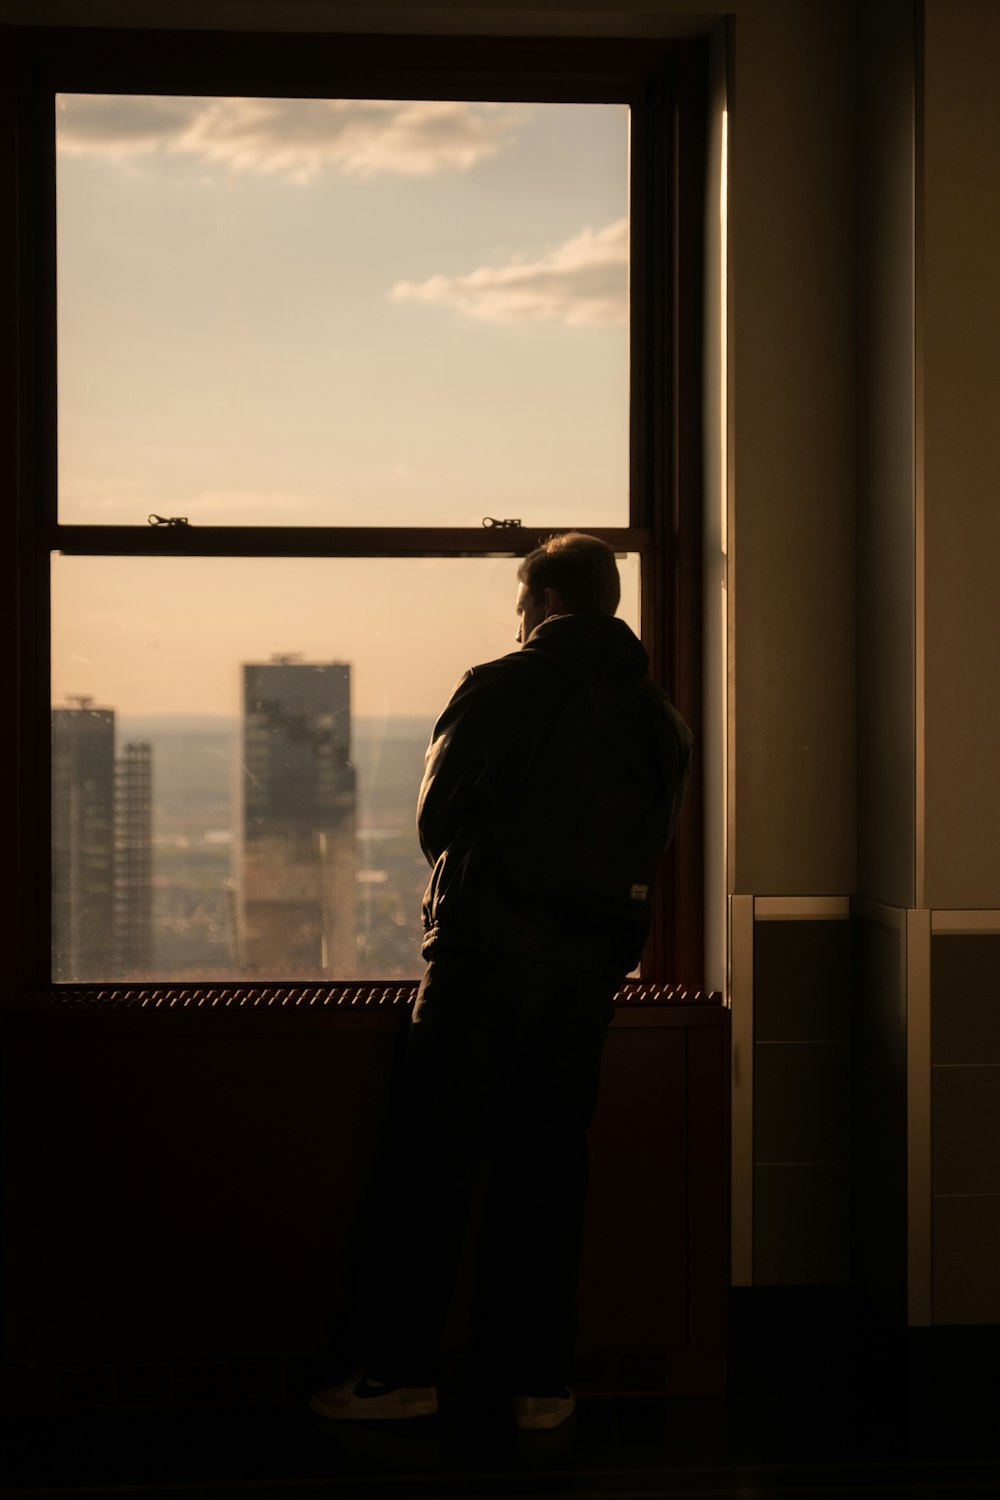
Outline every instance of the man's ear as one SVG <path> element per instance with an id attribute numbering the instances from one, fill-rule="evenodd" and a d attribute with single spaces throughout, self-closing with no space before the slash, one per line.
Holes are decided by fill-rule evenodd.
<path id="1" fill-rule="evenodd" d="M 549 587 L 545 587 L 543 596 L 547 615 L 561 615 L 568 612 L 559 590 Z"/>

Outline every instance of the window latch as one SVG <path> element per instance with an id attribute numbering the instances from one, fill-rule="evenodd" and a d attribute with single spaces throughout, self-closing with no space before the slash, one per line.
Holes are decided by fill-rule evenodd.
<path id="1" fill-rule="evenodd" d="M 520 528 L 522 524 L 521 519 L 499 519 L 487 516 L 483 518 L 482 523 L 483 527 L 489 529 L 494 528 L 503 529 Z"/>
<path id="2" fill-rule="evenodd" d="M 148 517 L 148 525 L 156 527 L 164 526 L 171 527 L 185 527 L 189 526 L 189 521 L 187 517 L 178 516 L 176 517 L 165 517 L 151 512 Z"/>

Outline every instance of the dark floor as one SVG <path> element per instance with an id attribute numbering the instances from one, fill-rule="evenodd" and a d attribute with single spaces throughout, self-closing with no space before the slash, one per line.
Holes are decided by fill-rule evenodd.
<path id="1" fill-rule="evenodd" d="M 730 1388 L 724 1397 L 679 1400 L 581 1398 L 575 1418 L 552 1433 L 518 1434 L 504 1411 L 477 1412 L 467 1392 L 454 1394 L 437 1418 L 398 1424 L 355 1426 L 327 1423 L 296 1406 L 193 1411 L 104 1412 L 8 1417 L 5 1423 L 6 1496 L 79 1495 L 138 1497 L 260 1496 L 264 1500 L 312 1494 L 367 1500 L 461 1500 L 465 1497 L 607 1497 L 652 1496 L 789 1497 L 1000 1496 L 1000 1343 L 997 1329 L 898 1331 L 887 1327 L 845 1298 L 809 1298 L 755 1292 L 733 1306 Z"/>

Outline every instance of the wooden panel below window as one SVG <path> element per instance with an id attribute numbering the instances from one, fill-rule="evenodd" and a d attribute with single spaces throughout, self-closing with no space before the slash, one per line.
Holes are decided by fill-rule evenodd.
<path id="1" fill-rule="evenodd" d="M 286 1369 L 321 1353 L 327 1330 L 342 1308 L 357 1216 L 373 1168 L 406 1008 L 307 1031 L 266 1026 L 237 1034 L 172 1025 L 64 1026 L 60 1016 L 7 1037 L 4 1089 L 6 1098 L 4 1384 L 7 1404 L 72 1404 L 239 1400 L 290 1390 Z M 580 1368 L 591 1389 L 700 1391 L 722 1388 L 728 1253 L 728 1011 L 703 1004 L 622 1008 L 608 1038 L 601 1102 L 592 1132 L 592 1175 L 581 1291 Z M 255 1396 L 220 1370 L 262 1367 Z M 114 1374 L 143 1368 L 145 1385 Z"/>

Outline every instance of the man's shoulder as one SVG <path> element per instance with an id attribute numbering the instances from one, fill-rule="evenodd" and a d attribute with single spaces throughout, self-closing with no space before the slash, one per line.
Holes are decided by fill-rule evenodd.
<path id="1" fill-rule="evenodd" d="M 488 689 L 494 687 L 509 687 L 516 688 L 541 679 L 553 671 L 553 666 L 535 654 L 519 650 L 487 662 L 478 664 L 470 668 L 463 679 L 474 689 Z"/>

